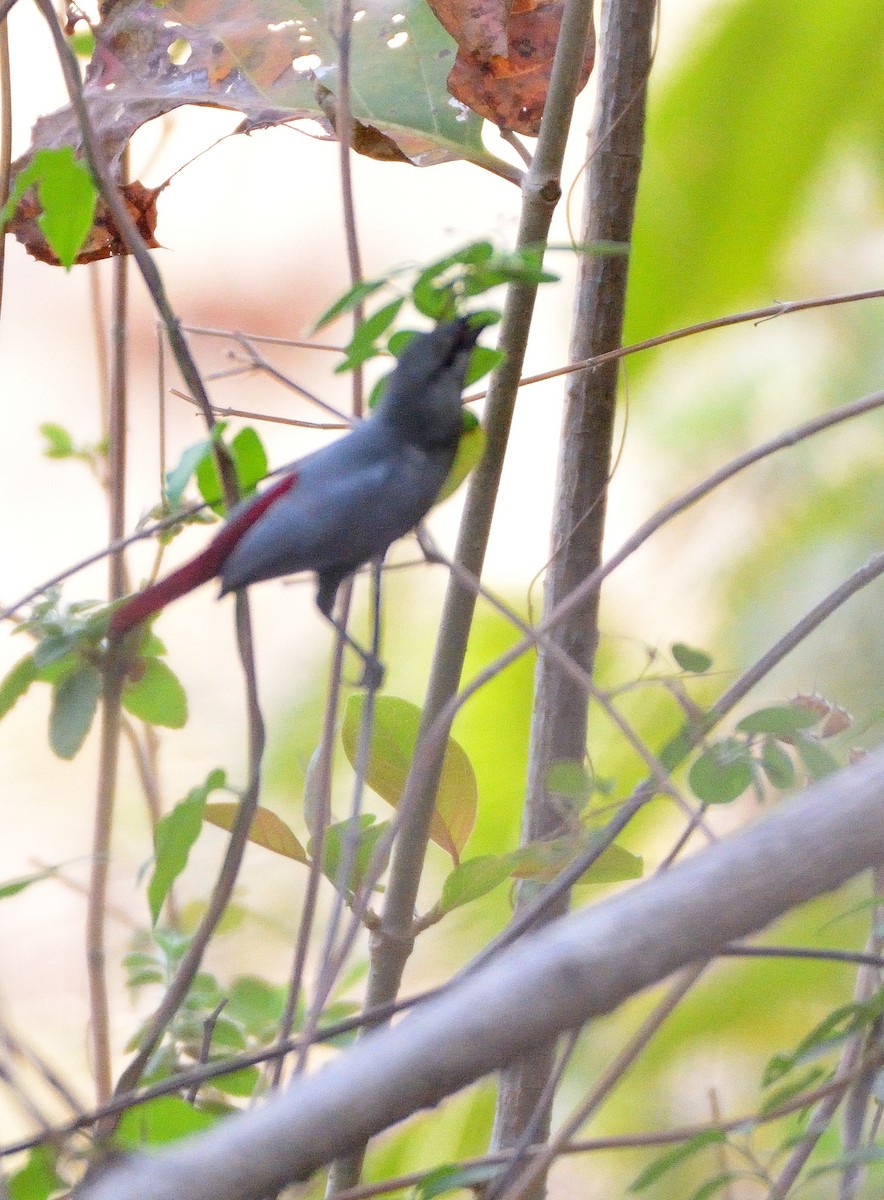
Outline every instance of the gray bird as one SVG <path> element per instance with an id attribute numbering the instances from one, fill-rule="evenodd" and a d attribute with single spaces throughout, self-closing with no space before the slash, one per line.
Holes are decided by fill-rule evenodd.
<path id="1" fill-rule="evenodd" d="M 266 490 L 233 510 L 228 521 L 202 553 L 157 583 L 127 599 L 113 614 L 109 628 L 119 637 L 181 595 L 219 574 L 223 595 L 259 581 L 304 571 L 317 573 L 317 607 L 331 620 L 338 586 L 367 561 L 382 559 L 391 544 L 417 526 L 435 502 L 454 462 L 462 429 L 461 398 L 469 359 L 482 328 L 462 317 L 412 339 L 389 378 L 376 411 L 342 438 L 300 460 Z"/>

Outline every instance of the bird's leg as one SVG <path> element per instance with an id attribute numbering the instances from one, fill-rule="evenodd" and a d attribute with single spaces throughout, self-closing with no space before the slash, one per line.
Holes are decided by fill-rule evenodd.
<path id="1" fill-rule="evenodd" d="M 373 620 L 372 647 L 368 651 L 356 641 L 348 631 L 342 621 L 334 615 L 334 606 L 338 587 L 343 577 L 328 575 L 320 577 L 317 598 L 317 607 L 335 629 L 343 640 L 363 661 L 363 673 L 359 684 L 371 691 L 379 691 L 382 685 L 384 676 L 384 668 L 379 657 L 380 629 L 380 589 L 379 580 L 373 591 Z M 379 571 L 381 561 L 377 559 L 376 567 Z"/>
<path id="2" fill-rule="evenodd" d="M 447 565 L 447 561 L 437 547 L 425 525 L 422 523 L 417 526 L 415 533 L 416 539 L 425 559 L 428 563 L 435 564 Z"/>
<path id="3" fill-rule="evenodd" d="M 326 618 L 346 644 L 359 656 L 363 664 L 363 672 L 359 682 L 360 686 L 372 691 L 379 691 L 382 685 L 385 671 L 382 663 L 376 655 L 362 646 L 351 636 L 342 622 L 332 614 L 325 614 Z"/>

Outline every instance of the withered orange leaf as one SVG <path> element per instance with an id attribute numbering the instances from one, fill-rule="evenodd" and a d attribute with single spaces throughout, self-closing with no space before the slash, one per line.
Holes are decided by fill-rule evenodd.
<path id="1" fill-rule="evenodd" d="M 61 265 L 50 248 L 38 222 L 42 210 L 36 196 L 36 188 L 30 188 L 6 227 L 35 259 L 51 265 Z M 79 264 L 94 262 L 124 254 L 127 250 L 114 221 L 104 202 L 100 198 L 97 203 L 93 225 L 75 261 Z M 150 189 L 135 181 L 123 186 L 120 190 L 129 212 L 146 244 L 153 249 L 160 245 L 155 236 L 157 217 L 157 198 L 162 188 Z"/>
<path id="2" fill-rule="evenodd" d="M 501 0 L 429 0 L 434 11 L 459 46 L 456 62 L 448 78 L 448 86 L 453 96 L 499 127 L 529 136 L 537 136 L 546 99 L 553 60 L 561 22 L 564 0 L 516 0 L 510 6 Z M 592 27 L 580 79 L 581 89 L 588 81 L 594 61 L 594 35 Z"/>

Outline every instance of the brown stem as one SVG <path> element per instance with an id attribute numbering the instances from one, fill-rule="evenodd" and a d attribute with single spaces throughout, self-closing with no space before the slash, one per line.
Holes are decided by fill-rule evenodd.
<path id="1" fill-rule="evenodd" d="M 586 182 L 583 243 L 614 242 L 629 244 L 642 156 L 646 81 L 649 73 L 655 5 L 647 0 L 611 0 L 602 7 L 597 108 L 590 133 L 590 166 Z M 550 615 L 601 563 L 608 482 L 610 475 L 617 388 L 617 364 L 613 363 L 568 377 L 552 534 L 553 558 L 546 577 L 545 612 Z M 553 762 L 564 760 L 583 762 L 586 751 L 588 694 L 542 645 L 535 678 L 526 803 L 522 828 L 523 844 L 551 838 L 560 832 L 560 806 L 546 792 L 546 775 Z M 629 260 L 626 255 L 587 255 L 581 260 L 570 356 L 573 361 L 591 358 L 620 346 Z M 546 1082 L 553 1065 L 553 1044 L 506 1068 L 501 1077 L 492 1142 L 494 1150 L 517 1145 L 529 1124 L 546 1137 L 552 1102 L 546 1095 Z M 597 641 L 598 591 L 593 591 L 557 625 L 552 637 L 572 661 L 591 675 Z M 541 1196 L 544 1188 L 544 1160 L 538 1161 L 525 1196 Z M 569 894 L 564 889 L 543 916 L 548 921 L 568 910 Z"/>

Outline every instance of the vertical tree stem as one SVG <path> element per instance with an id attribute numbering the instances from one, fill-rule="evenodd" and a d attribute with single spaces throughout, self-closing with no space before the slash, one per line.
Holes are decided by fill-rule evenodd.
<path id="1" fill-rule="evenodd" d="M 121 730 L 121 701 L 125 675 L 111 654 L 104 676 L 101 737 L 91 871 L 86 920 L 87 964 L 89 985 L 92 1058 L 99 1103 L 109 1098 L 113 1087 L 104 937 L 104 922 Z M 111 341 L 110 400 L 107 431 L 108 457 L 107 485 L 109 541 L 117 544 L 125 535 L 128 280 L 126 258 L 120 257 L 114 261 Z M 122 597 L 128 591 L 124 549 L 118 548 L 110 555 L 108 590 L 111 602 Z"/>
<path id="2" fill-rule="evenodd" d="M 491 381 L 485 415 L 487 441 L 484 459 L 474 474 L 464 510 L 455 557 L 473 576 L 481 576 L 536 295 L 536 286 L 520 285 L 508 289 L 499 343 L 508 356 Z M 563 158 L 587 43 L 592 31 L 592 0 L 568 0 L 565 6 L 536 153 L 523 183 L 523 200 L 517 247 L 546 242 L 552 216 L 561 194 L 560 177 Z M 380 1007 L 395 999 L 414 940 L 414 912 L 444 752 L 444 739 L 432 767 L 395 845 L 380 927 L 374 935 L 366 1002 L 366 1008 Z M 453 574 L 449 581 L 418 741 L 455 694 L 460 680 L 476 599 L 476 593 Z M 329 1195 L 355 1184 L 360 1174 L 363 1154 L 359 1153 L 335 1165 L 329 1179 Z"/>
<path id="3" fill-rule="evenodd" d="M 589 140 L 590 167 L 585 181 L 583 243 L 630 241 L 643 144 L 646 81 L 650 66 L 654 0 L 609 0 L 603 5 L 598 76 L 598 101 Z M 600 565 L 613 437 L 618 367 L 614 362 L 568 377 L 552 533 L 552 558 L 546 579 L 544 608 L 547 615 Z M 528 842 L 560 834 L 561 811 L 546 794 L 545 781 L 550 764 L 560 760 L 583 761 L 586 751 L 588 697 L 584 688 L 541 648 L 536 672 L 523 841 Z M 617 347 L 621 338 L 628 268 L 627 256 L 588 254 L 582 261 L 572 328 L 571 360 L 582 360 Z M 516 1144 L 524 1127 L 533 1118 L 552 1064 L 555 1047 L 551 1045 L 503 1072 L 492 1145 L 501 1150 Z M 594 591 L 555 628 L 554 640 L 581 668 L 592 672 L 597 640 L 598 593 Z M 551 920 L 567 909 L 569 897 L 565 891 L 543 916 Z M 548 1132 L 550 1107 L 547 1103 L 541 1127 L 544 1138 Z M 530 1194 L 541 1195 L 546 1181 L 539 1178 Z"/>

